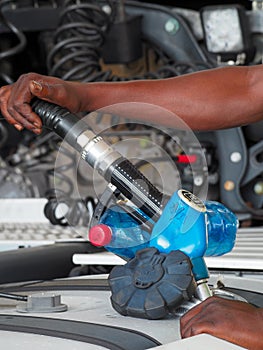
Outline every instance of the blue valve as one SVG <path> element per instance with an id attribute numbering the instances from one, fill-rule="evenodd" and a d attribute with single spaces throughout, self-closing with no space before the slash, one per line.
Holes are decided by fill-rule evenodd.
<path id="1" fill-rule="evenodd" d="M 166 205 L 161 216 L 154 226 L 152 231 L 150 245 L 152 247 L 156 247 L 160 252 L 167 253 L 173 250 L 180 250 L 191 258 L 199 257 L 204 255 L 207 248 L 207 223 L 206 208 L 201 200 L 188 191 L 184 190 L 179 190 L 174 193 Z"/>
<path id="2" fill-rule="evenodd" d="M 116 205 L 111 208 L 106 210 L 102 216 L 98 225 L 92 228 L 89 233 L 90 242 L 96 245 L 103 246 L 108 250 L 124 258 L 129 259 L 133 258 L 138 250 L 148 247 L 153 247 L 158 249 L 162 253 L 170 253 L 171 251 L 180 250 L 190 258 L 193 265 L 193 270 L 196 280 L 205 279 L 209 276 L 207 268 L 204 260 L 204 256 L 216 256 L 225 254 L 233 249 L 235 242 L 236 234 L 239 224 L 237 217 L 221 203 L 210 201 L 204 202 L 190 192 L 182 189 L 174 193 L 167 203 L 159 219 L 154 225 L 151 233 L 146 232 L 138 223 L 138 222 L 120 207 Z"/>

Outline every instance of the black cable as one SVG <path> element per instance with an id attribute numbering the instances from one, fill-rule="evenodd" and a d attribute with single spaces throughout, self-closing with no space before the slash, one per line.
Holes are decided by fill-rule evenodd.
<path id="1" fill-rule="evenodd" d="M 1 79 L 3 80 L 5 84 L 12 84 L 14 81 L 12 78 L 5 73 L 4 72 L 0 72 L 0 79 Z M 0 119 L 2 119 L 1 117 Z"/>
<path id="2" fill-rule="evenodd" d="M 0 298 L 13 299 L 11 300 L 27 301 L 28 299 L 28 297 L 26 296 L 14 294 L 12 294 L 0 292 Z"/>
<path id="3" fill-rule="evenodd" d="M 47 65 L 49 74 L 61 77 L 66 80 L 74 80 L 89 81 L 92 76 L 94 81 L 99 78 L 104 81 L 99 61 L 100 59 L 101 48 L 104 41 L 104 34 L 108 27 L 112 17 L 102 10 L 96 1 L 65 1 L 64 8 L 61 13 L 59 26 L 54 35 L 54 46 L 47 58 Z M 111 1 L 107 1 L 108 5 L 113 9 Z"/>
<path id="4" fill-rule="evenodd" d="M 14 2 L 11 0 L 2 0 L 0 3 L 0 23 L 4 26 L 8 28 L 16 37 L 18 41 L 18 44 L 11 48 L 4 51 L 0 52 L 0 61 L 15 55 L 23 51 L 27 45 L 27 41 L 26 37 L 22 31 L 21 31 L 9 21 L 8 21 L 4 15 L 3 11 L 3 7 L 8 4 L 12 4 Z M 4 72 L 0 72 L 0 78 L 7 84 L 11 84 L 13 83 L 13 79 L 8 75 Z"/>
<path id="5" fill-rule="evenodd" d="M 1 52 L 0 53 L 0 59 L 4 59 L 19 53 L 25 49 L 27 42 L 27 40 L 23 32 L 22 32 L 9 21 L 6 19 L 3 13 L 2 9 L 6 4 L 14 2 L 11 0 L 3 0 L 0 4 L 0 22 L 9 29 L 16 36 L 18 40 L 18 44 L 15 46 L 5 51 Z"/>
<path id="6" fill-rule="evenodd" d="M 67 185 L 68 189 L 67 190 L 63 189 L 63 193 L 67 193 L 65 194 L 70 195 L 72 194 L 74 189 L 74 185 L 72 180 L 69 176 L 65 175 L 65 173 L 72 169 L 75 169 L 76 165 L 75 155 L 73 153 L 63 146 L 58 142 L 58 138 L 56 136 L 56 139 L 52 139 L 51 141 L 53 145 L 53 150 L 59 152 L 62 154 L 69 160 L 68 163 L 64 163 L 60 165 L 57 165 L 55 169 L 54 168 L 48 171 L 48 175 L 49 175 L 53 177 L 55 176 L 58 180 L 59 178 L 63 184 L 63 186 Z M 57 188 L 51 188 L 49 192 L 49 195 L 54 192 L 61 191 Z"/>
<path id="7" fill-rule="evenodd" d="M 7 129 L 4 124 L 0 122 L 0 137 L 1 135 L 0 142 L 0 148 L 2 148 L 4 144 L 5 144 L 8 139 L 8 133 Z"/>
<path id="8" fill-rule="evenodd" d="M 138 76 L 126 77 L 122 77 L 112 74 L 112 70 L 102 70 L 101 63 L 102 51 L 102 47 L 105 40 L 106 33 L 114 21 L 118 11 L 118 2 L 114 1 L 104 1 L 103 4 L 108 5 L 111 10 L 109 15 L 103 9 L 100 1 L 88 1 L 82 0 L 76 1 L 72 0 L 64 1 L 64 9 L 61 11 L 59 24 L 53 38 L 54 46 L 51 50 L 47 58 L 47 66 L 49 75 L 57 76 L 65 80 L 76 80 L 84 82 L 101 81 L 121 81 L 145 79 L 154 79 L 167 78 L 213 67 L 210 63 L 202 62 L 189 63 L 183 62 L 174 62 L 160 49 L 151 43 L 147 43 L 154 51 L 162 65 L 156 72 L 147 72 Z"/>
<path id="9" fill-rule="evenodd" d="M 60 18 L 58 27 L 53 36 L 54 45 L 47 57 L 47 67 L 50 76 L 57 76 L 65 80 L 69 80 L 86 82 L 99 81 L 121 81 L 145 79 L 154 79 L 167 78 L 205 69 L 211 68 L 211 64 L 207 62 L 197 62 L 193 63 L 179 62 L 174 62 L 169 58 L 167 54 L 151 43 L 144 42 L 150 46 L 158 57 L 158 60 L 162 62 L 162 66 L 155 72 L 147 72 L 141 75 L 129 77 L 122 77 L 112 74 L 111 69 L 103 70 L 101 66 L 102 48 L 107 32 L 117 16 L 119 3 L 116 1 L 103 1 L 103 6 L 108 5 L 110 9 L 109 14 L 105 12 L 100 1 L 84 0 L 68 0 L 64 2 L 63 9 L 60 14 Z"/>

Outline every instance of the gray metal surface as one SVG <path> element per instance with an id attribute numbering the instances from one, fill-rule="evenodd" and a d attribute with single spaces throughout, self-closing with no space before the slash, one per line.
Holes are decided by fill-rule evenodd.
<path id="1" fill-rule="evenodd" d="M 229 343 L 207 335 L 203 335 L 182 340 L 180 336 L 179 321 L 179 317 L 175 316 L 161 320 L 147 320 L 122 316 L 113 309 L 110 302 L 110 292 L 105 290 L 78 290 L 75 288 L 70 289 L 71 281 L 75 280 L 83 280 L 83 278 L 65 279 L 69 289 L 67 290 L 52 291 L 55 293 L 60 293 L 62 302 L 68 305 L 68 311 L 49 314 L 37 313 L 23 315 L 23 317 L 38 317 L 65 321 L 70 320 L 91 323 L 113 327 L 120 327 L 127 330 L 136 331 L 153 338 L 161 343 L 160 350 L 168 350 L 173 349 L 184 350 L 189 349 L 199 350 L 204 349 L 223 350 L 241 349 L 241 348 Z M 72 349 L 87 349 L 91 350 L 96 349 L 100 350 L 105 348 L 100 345 L 96 346 L 91 344 L 84 343 L 79 340 L 63 339 L 59 335 L 51 337 L 46 335 L 42 335 L 26 333 L 12 332 L 8 330 L 0 331 L 1 341 L 2 348 L 9 348 L 13 350 L 34 350 L 36 346 L 40 349 L 67 349 L 71 346 Z M 263 280 L 251 280 L 240 277 L 227 276 L 224 282 L 227 286 L 235 288 L 246 287 L 246 289 L 261 291 L 263 290 Z M 9 324 L 12 323 L 12 317 L 22 314 L 16 311 L 16 302 L 8 300 L 0 299 L 1 317 L 6 314 Z M 85 277 L 86 280 L 92 279 L 93 281 L 106 280 L 108 275 L 95 276 Z M 211 277 L 211 283 L 216 282 L 218 278 L 217 274 Z M 160 349 L 157 346 L 153 348 Z M 34 289 L 31 293 L 35 293 Z"/>

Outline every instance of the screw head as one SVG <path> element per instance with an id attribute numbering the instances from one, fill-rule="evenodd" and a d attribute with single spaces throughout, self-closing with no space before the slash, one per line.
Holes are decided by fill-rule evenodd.
<path id="1" fill-rule="evenodd" d="M 262 195 L 263 193 L 263 182 L 261 181 L 257 182 L 254 186 L 254 192 L 258 195 Z"/>
<path id="2" fill-rule="evenodd" d="M 170 19 L 166 21 L 164 28 L 166 32 L 172 35 L 175 35 L 179 29 L 179 24 L 177 20 L 173 18 L 170 18 Z"/>
<path id="3" fill-rule="evenodd" d="M 242 158 L 241 153 L 239 152 L 233 152 L 230 156 L 230 158 L 231 162 L 236 163 L 240 162 Z"/>
<path id="4" fill-rule="evenodd" d="M 235 185 L 233 181 L 229 180 L 225 182 L 224 185 L 224 189 L 227 191 L 232 191 L 235 187 Z"/>

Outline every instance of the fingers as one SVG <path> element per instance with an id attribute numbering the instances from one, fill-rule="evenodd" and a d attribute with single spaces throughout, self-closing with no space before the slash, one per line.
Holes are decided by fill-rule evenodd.
<path id="1" fill-rule="evenodd" d="M 47 84 L 42 84 L 41 81 L 43 76 L 33 73 L 29 73 L 20 76 L 16 83 L 7 86 L 3 86 L 0 90 L 0 104 L 1 112 L 4 118 L 18 130 L 25 128 L 30 130 L 37 134 L 41 134 L 42 124 L 40 117 L 35 113 L 34 113 L 30 105 L 31 101 L 35 96 L 41 98 L 48 98 L 52 93 L 49 88 Z"/>
<path id="2" fill-rule="evenodd" d="M 0 92 L 0 107 L 2 116 L 12 125 L 18 130 L 20 131 L 24 128 L 31 130 L 37 134 L 41 133 L 41 120 L 36 115 L 34 116 L 31 108 L 29 104 L 32 98 L 32 96 L 28 89 L 24 85 L 23 89 L 19 88 L 18 84 L 16 83 L 1 87 Z M 38 121 L 34 122 L 37 117 Z"/>
<path id="3" fill-rule="evenodd" d="M 14 125 L 17 130 L 21 131 L 23 128 L 23 126 L 16 121 L 9 113 L 7 109 L 7 103 L 9 96 L 9 90 L 7 87 L 6 89 L 2 88 L 1 87 L 0 92 L 1 108 L 1 112 L 2 114 L 8 122 L 9 123 L 12 125 Z"/>
<path id="4" fill-rule="evenodd" d="M 17 123 L 21 125 L 25 128 L 30 130 L 38 134 L 41 132 L 42 124 L 41 120 L 37 114 L 33 112 L 30 105 L 31 101 L 36 94 L 30 90 L 30 86 L 31 78 L 35 78 L 35 74 L 27 74 L 21 76 L 15 84 L 11 85 L 10 95 L 8 99 L 4 99 L 4 110 L 6 107 L 6 113 L 14 119 L 15 119 Z M 2 99 L 1 104 L 2 106 Z M 7 117 L 7 115 L 4 116 Z"/>
<path id="5" fill-rule="evenodd" d="M 25 128 L 32 131 L 37 134 L 40 134 L 42 126 L 41 121 L 37 115 L 33 112 L 32 111 L 30 106 L 25 104 L 19 108 L 19 112 L 16 111 L 15 107 L 11 107 L 7 108 L 6 105 L 1 106 L 2 112 L 8 122 L 16 127 L 16 129 L 20 131 Z"/>
<path id="6" fill-rule="evenodd" d="M 42 125 L 41 119 L 39 117 L 32 109 L 30 104 L 33 98 L 36 97 L 49 102 L 54 103 L 67 108 L 67 107 L 75 104 L 74 98 L 70 98 L 70 94 L 66 86 L 65 82 L 58 78 L 40 75 L 35 73 L 29 73 L 20 76 L 16 83 L 7 86 L 3 86 L 0 90 L 0 107 L 2 115 L 9 123 L 13 125 L 19 130 L 25 128 L 30 130 L 37 134 L 41 133 Z"/>
<path id="7" fill-rule="evenodd" d="M 37 134 L 41 133 L 41 129 L 42 125 L 40 118 L 34 113 L 29 105 L 25 103 L 16 103 L 16 105 L 12 104 L 11 100 L 9 105 L 5 102 L 1 103 L 1 110 L 6 119 L 10 124 L 14 125 L 17 129 L 17 130 L 21 130 L 24 128 L 28 129 L 32 131 Z"/>

